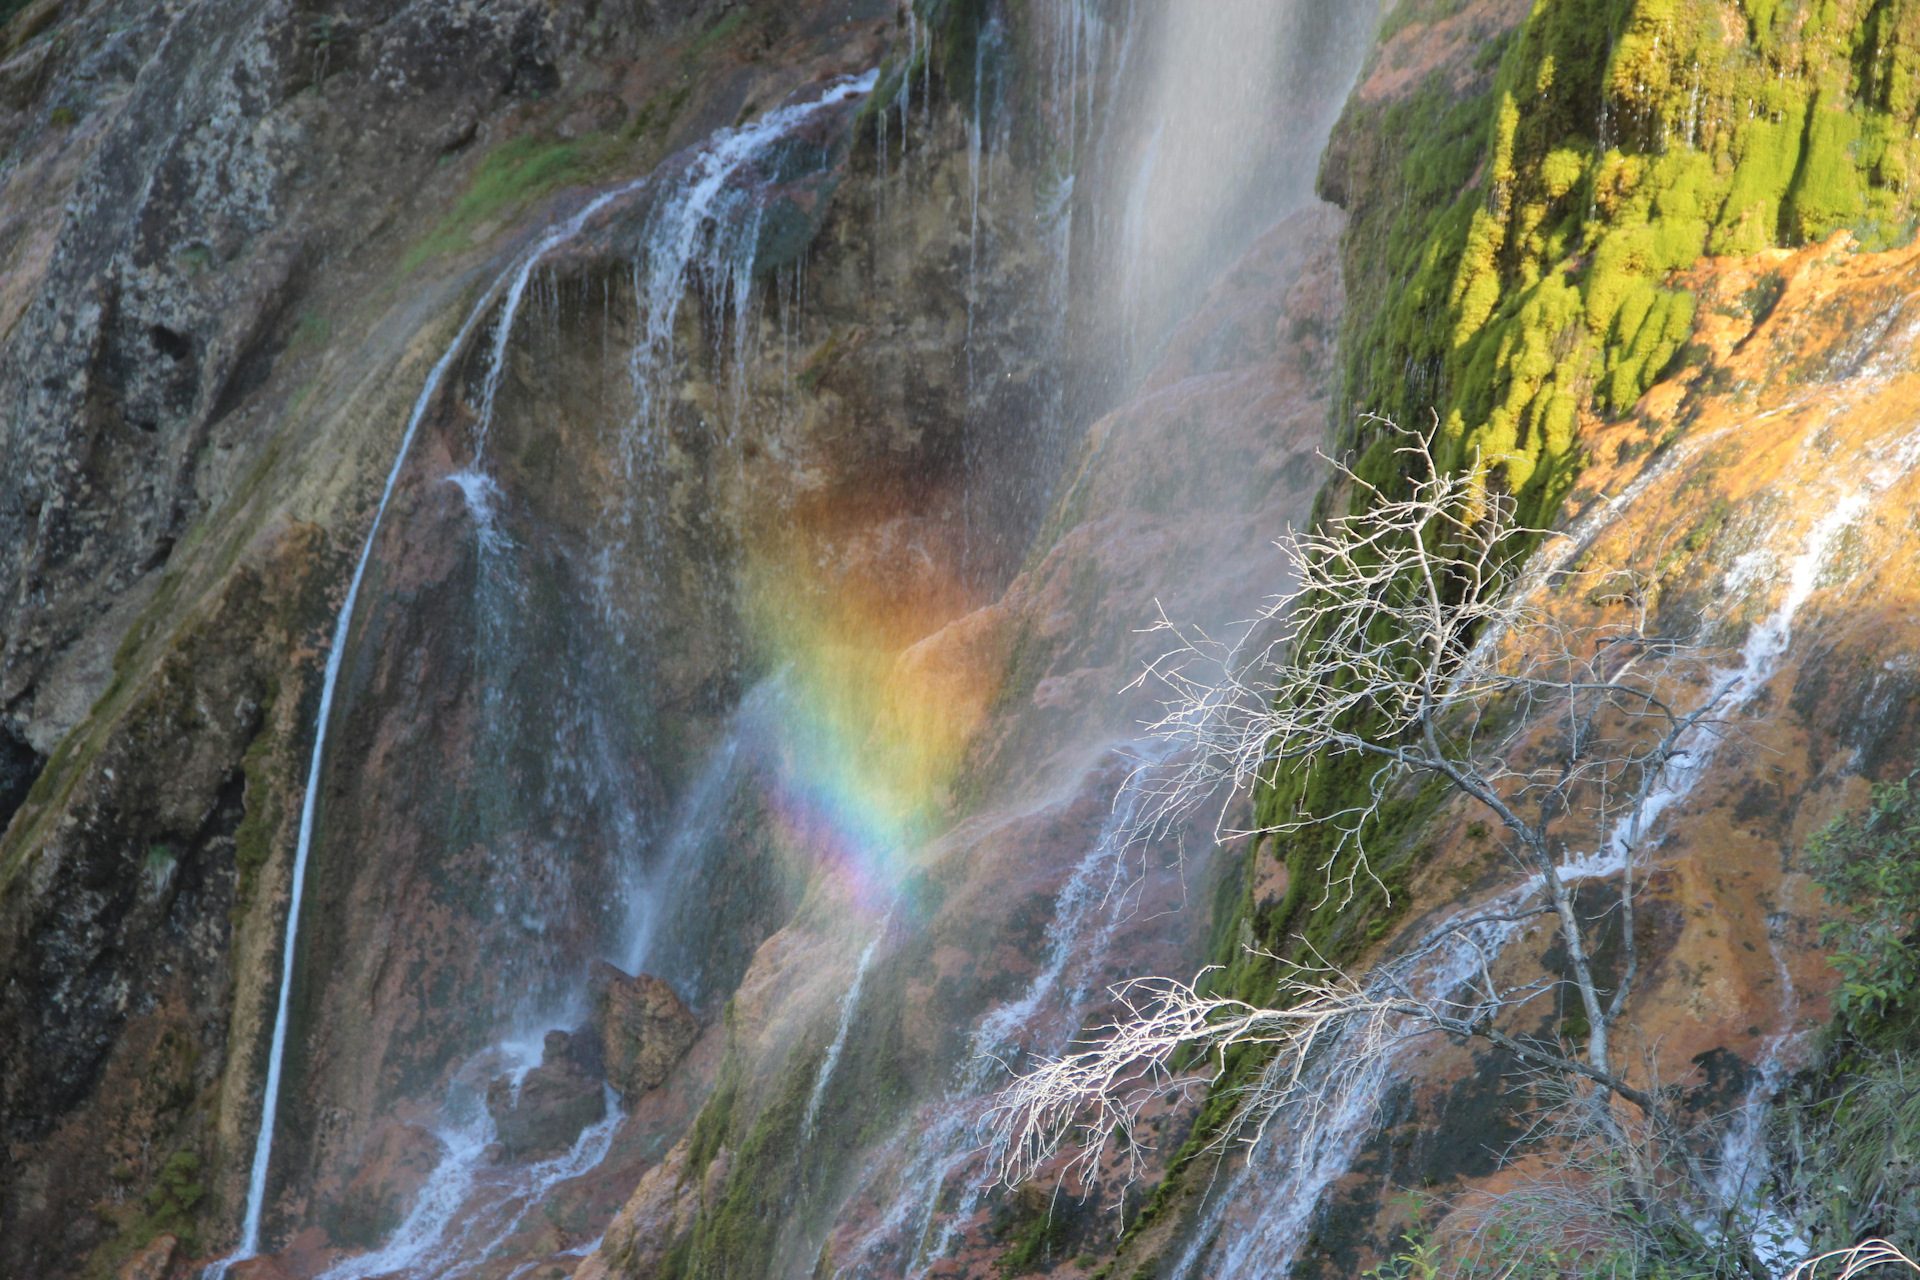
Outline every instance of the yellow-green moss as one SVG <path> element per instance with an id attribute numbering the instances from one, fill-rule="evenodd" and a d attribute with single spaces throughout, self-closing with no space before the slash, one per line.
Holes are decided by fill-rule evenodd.
<path id="1" fill-rule="evenodd" d="M 277 736 L 273 731 L 273 712 L 279 689 L 277 680 L 271 686 L 262 708 L 263 729 L 244 753 L 242 764 L 245 779 L 244 814 L 235 832 L 236 887 L 235 912 L 242 912 L 251 901 L 259 874 L 272 854 L 272 843 L 284 820 L 283 785 L 275 773 Z"/>
<path id="2" fill-rule="evenodd" d="M 1366 135 L 1367 147 L 1334 146 L 1349 156 L 1330 184 L 1352 211 L 1348 258 L 1354 302 L 1344 335 L 1343 419 L 1368 409 L 1408 422 L 1435 411 L 1446 425 L 1446 464 L 1465 468 L 1477 454 L 1489 481 L 1523 497 L 1523 519 L 1550 523 L 1578 467 L 1577 411 L 1623 415 L 1667 369 L 1691 337 L 1694 301 L 1672 278 L 1708 252 L 1742 254 L 1819 239 L 1844 228 L 1869 249 L 1904 240 L 1915 223 L 1910 187 L 1920 95 L 1920 0 L 1749 3 L 1737 11 L 1710 0 L 1540 0 L 1504 48 L 1498 69 L 1460 96 L 1450 67 L 1402 103 L 1352 106 L 1342 132 Z"/>
<path id="3" fill-rule="evenodd" d="M 526 134 L 495 147 L 479 163 L 466 191 L 426 237 L 403 257 L 401 269 L 404 274 L 436 256 L 465 249 L 484 237 L 490 223 L 504 222 L 510 215 L 563 186 L 586 182 L 601 174 L 623 149 L 623 138 L 598 133 L 575 141 L 562 141 Z"/>

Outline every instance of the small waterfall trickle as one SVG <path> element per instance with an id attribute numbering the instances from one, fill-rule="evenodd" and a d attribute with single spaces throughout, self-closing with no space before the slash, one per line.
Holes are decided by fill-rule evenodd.
<path id="1" fill-rule="evenodd" d="M 1340 1043 L 1330 1044 L 1322 1071 L 1337 1084 L 1336 1095 L 1302 1137 L 1282 1116 L 1245 1158 L 1222 1189 L 1210 1194 L 1210 1203 L 1170 1275 L 1177 1280 L 1285 1280 L 1326 1190 L 1348 1171 L 1377 1123 L 1382 1102 L 1412 1044 L 1410 1038 L 1396 1054 L 1383 1056 L 1356 1072 L 1338 1071 Z M 1795 619 L 1826 574 L 1840 538 L 1868 511 L 1873 497 L 1920 460 L 1895 449 L 1894 464 L 1868 476 L 1866 485 L 1838 495 L 1811 528 L 1783 574 L 1771 575 L 1765 550 L 1742 556 L 1728 570 L 1723 588 L 1736 599 L 1763 582 L 1785 584 L 1778 605 L 1748 628 L 1738 665 L 1710 672 L 1708 687 L 1725 691 L 1722 704 L 1730 715 L 1750 705 L 1779 673 L 1792 645 Z M 1723 1150 L 1731 1207 L 1765 1225 L 1771 1212 L 1754 1188 L 1764 1176 L 1764 1117 L 1799 1035 L 1793 1026 L 1792 985 L 1788 978 L 1781 1029 L 1766 1041 L 1762 1063 Z M 1488 922 L 1461 933 L 1454 945 L 1435 949 L 1423 969 L 1401 977 L 1409 990 L 1426 999 L 1450 1000 L 1519 936 L 1525 921 Z M 1656 842 L 1656 822 L 1683 803 L 1714 764 L 1722 738 L 1697 728 L 1646 802 L 1640 817 L 1639 857 Z M 1564 883 L 1620 875 L 1632 850 L 1628 819 L 1622 819 L 1591 854 L 1571 856 L 1559 873 Z M 1531 878 L 1468 910 L 1468 915 L 1511 916 L 1537 900 L 1541 886 Z M 1410 949 L 1419 951 L 1462 918 L 1458 913 L 1442 921 Z"/>
<path id="2" fill-rule="evenodd" d="M 804 1138 L 811 1138 L 818 1113 L 846 1043 L 854 1017 L 858 1010 L 863 984 L 877 949 L 885 937 L 892 918 L 890 913 L 883 920 L 874 937 L 863 950 L 857 962 L 853 978 L 839 1005 L 839 1015 L 834 1035 L 818 1070 L 805 1112 L 802 1128 Z"/>
<path id="3" fill-rule="evenodd" d="M 222 1280 L 232 1264 L 258 1255 L 290 1016 L 293 975 L 306 870 L 312 844 L 326 734 L 358 595 L 368 567 L 375 539 L 394 492 L 417 431 L 444 378 L 494 299 L 491 289 L 474 308 L 445 353 L 433 367 L 409 417 L 336 622 L 323 675 L 314 742 L 310 755 L 293 867 L 278 994 L 259 1129 L 249 1177 L 247 1199 L 240 1243 L 233 1254 L 207 1269 L 208 1280 Z"/>
<path id="4" fill-rule="evenodd" d="M 584 1129 L 566 1152 L 503 1174 L 489 1164 L 489 1152 L 497 1138 L 493 1122 L 470 1081 L 461 1080 L 451 1089 L 444 1122 L 435 1132 L 446 1151 L 389 1241 L 378 1250 L 344 1259 L 315 1280 L 371 1280 L 376 1277 L 427 1276 L 451 1280 L 493 1256 L 553 1188 L 595 1168 L 606 1156 L 623 1116 L 610 1089 L 606 1089 L 606 1117 Z"/>
<path id="5" fill-rule="evenodd" d="M 609 205 L 660 180 L 654 174 L 602 192 L 541 238 L 488 286 L 434 366 L 412 407 L 337 617 L 324 670 L 294 859 L 274 1025 L 240 1242 L 232 1254 L 208 1267 L 206 1280 L 222 1280 L 232 1266 L 259 1254 L 287 1047 L 301 908 L 314 837 L 327 734 L 356 608 L 376 543 L 419 430 L 454 368 L 489 315 L 496 316 L 482 381 L 472 465 L 444 477 L 460 489 L 483 557 L 500 553 L 509 543 L 497 520 L 502 494 L 482 465 L 509 350 L 524 301 L 542 263 L 571 242 Z M 630 364 L 644 419 L 650 416 L 673 353 L 673 322 L 688 286 L 729 301 L 740 319 L 749 303 L 760 227 L 758 207 L 730 185 L 742 169 L 819 112 L 870 91 L 876 72 L 838 81 L 812 101 L 780 107 L 755 123 L 714 135 L 656 199 L 635 276 L 645 327 Z M 463 1248 L 470 1230 L 448 1244 L 448 1230 L 474 1188 L 475 1165 L 490 1140 L 492 1122 L 483 1109 L 441 1134 L 447 1151 L 396 1239 L 380 1252 L 340 1264 L 332 1274 L 341 1278 L 443 1266 L 438 1250 Z M 521 1204 L 501 1240 L 547 1189 L 595 1166 L 605 1155 L 621 1113 L 610 1101 L 605 1119 L 584 1131 L 569 1154 L 531 1167 L 489 1212 L 496 1214 L 511 1200 Z"/>
<path id="6" fill-rule="evenodd" d="M 1016 998 L 988 1011 L 976 1021 L 968 1039 L 970 1054 L 958 1064 L 946 1097 L 933 1108 L 932 1123 L 913 1138 L 890 1201 L 877 1224 L 854 1245 L 854 1254 L 835 1274 L 856 1277 L 886 1275 L 895 1267 L 907 1275 L 921 1274 L 948 1251 L 976 1214 L 991 1177 L 983 1169 L 991 1136 L 982 1121 L 995 1088 L 1006 1077 L 1005 1059 L 1021 1053 L 1058 1054 L 1082 1030 L 1086 1015 L 1098 1003 L 1095 985 L 1107 964 L 1115 933 L 1134 911 L 1137 882 L 1129 877 L 1129 853 L 1139 851 L 1140 824 L 1152 805 L 1153 767 L 1169 758 L 1166 743 L 1142 742 L 1131 745 L 1139 764 L 1120 785 L 1100 829 L 1055 895 L 1040 967 Z M 958 1178 L 965 1179 L 956 1203 L 942 1210 L 943 1190 Z M 911 1238 L 904 1255 L 887 1253 Z"/>

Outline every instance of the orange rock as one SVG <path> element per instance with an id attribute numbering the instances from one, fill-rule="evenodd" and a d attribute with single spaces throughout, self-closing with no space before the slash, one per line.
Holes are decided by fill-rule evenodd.
<path id="1" fill-rule="evenodd" d="M 162 1234 L 127 1260 L 118 1272 L 118 1280 L 163 1280 L 174 1260 L 178 1250 L 179 1241 L 173 1234 Z"/>
<path id="2" fill-rule="evenodd" d="M 630 977 L 605 961 L 596 961 L 589 976 L 594 992 L 594 1021 L 597 1025 L 608 1083 L 628 1099 L 663 1083 L 700 1034 L 698 1021 L 666 982 L 649 975 Z"/>

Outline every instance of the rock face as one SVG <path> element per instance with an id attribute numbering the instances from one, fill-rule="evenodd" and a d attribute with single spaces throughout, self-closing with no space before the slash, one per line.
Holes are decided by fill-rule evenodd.
<path id="1" fill-rule="evenodd" d="M 1286 178 L 1236 196 L 1245 224 L 1201 229 L 1213 134 L 1168 135 L 1187 183 L 1161 226 L 1131 227 L 1157 148 L 1083 72 L 1099 57 L 1218 37 L 1191 5 L 979 0 L 341 0 L 330 4 L 36 0 L 0 39 L 0 1275 L 145 1275 L 230 1246 L 244 1207 L 303 800 L 318 814 L 290 1002 L 295 1016 L 268 1200 L 264 1274 L 307 1275 L 387 1238 L 451 1147 L 429 1132 L 448 1113 L 491 1114 L 507 1159 L 476 1174 L 488 1195 L 604 1118 L 609 1084 L 629 1112 L 601 1184 L 555 1191 L 511 1260 L 599 1275 L 992 1274 L 1114 1247 L 1108 1227 L 977 1186 L 983 1051 L 1050 1052 L 1103 1011 L 1108 985 L 1230 954 L 1241 907 L 1264 929 L 1302 890 L 1269 846 L 1214 854 L 1203 822 L 1144 860 L 1119 836 L 1138 726 L 1156 707 L 1133 677 L 1162 650 L 1154 613 L 1217 631 L 1286 585 L 1270 540 L 1313 517 L 1342 356 L 1408 270 L 1373 215 L 1459 195 L 1397 188 L 1392 123 L 1486 91 L 1528 0 L 1409 0 L 1325 171 L 1331 206 L 1260 203 L 1309 183 L 1308 128 L 1266 99 L 1209 127 L 1295 133 Z M 1698 349 L 1630 412 L 1577 420 L 1586 470 L 1566 501 L 1590 563 L 1630 563 L 1630 526 L 1669 546 L 1658 589 L 1669 620 L 1725 617 L 1729 644 L 1780 595 L 1760 571 L 1802 554 L 1808 502 L 1857 511 L 1794 628 L 1831 634 L 1775 674 L 1765 779 L 1720 759 L 1647 892 L 1659 948 L 1638 1011 L 1676 1062 L 1755 1060 L 1775 1030 L 1774 951 L 1816 1017 L 1824 973 L 1804 945 L 1817 911 L 1790 861 L 1802 833 L 1916 752 L 1910 405 L 1920 398 L 1905 301 L 1914 255 L 1855 255 L 1839 241 L 1698 267 Z M 527 280 L 518 330 L 475 319 L 400 468 L 347 641 L 317 794 L 305 795 L 329 635 L 413 401 L 485 290 L 590 193 L 692 168 L 706 140 L 876 69 L 881 96 L 825 113 L 766 158 L 750 279 L 690 297 L 667 324 L 637 300 L 652 188 L 637 187 Z M 1481 1179 L 1457 1154 L 1505 1132 L 1497 1065 L 1443 1048 L 1422 1059 L 1300 1275 L 1358 1274 L 1395 1178 Z M 593 969 L 593 1017 L 516 1082 L 482 1054 L 512 1015 L 572 1020 L 587 959 L 616 955 L 629 871 L 668 872 L 692 857 L 653 950 Z M 787 632 L 820 624 L 807 655 L 868 717 L 836 724 L 839 772 L 782 790 L 767 780 L 808 752 L 755 739 L 789 692 Z M 1482 871 L 1465 816 L 1446 811 L 1423 832 L 1413 906 L 1440 910 Z M 1372 23 L 1372 6 L 1206 0 L 1303 23 L 1302 81 L 1344 75 L 1316 41 Z M 894 799 L 855 766 L 924 748 L 940 765 L 907 824 L 867 821 Z M 1121 1270 L 1152 1262 L 1205 1196 L 1179 1187 Z M 1193 1097 L 1154 1114 L 1155 1175 L 1193 1117 Z M 1379 375 L 1423 394 L 1435 371 L 1386 360 Z M 678 354 L 642 388 L 635 362 L 665 346 Z M 1484 170 L 1466 137 L 1438 173 Z M 1185 319 L 1134 314 L 1141 299 L 1177 300 Z"/>
<path id="2" fill-rule="evenodd" d="M 179 1249 L 179 1239 L 171 1234 L 162 1234 L 124 1263 L 118 1273 L 118 1280 L 166 1280 Z"/>
<path id="3" fill-rule="evenodd" d="M 323 1212 L 331 1238 L 345 1244 L 369 1248 L 378 1246 L 400 1224 L 418 1193 L 445 1154 L 444 1144 L 432 1133 L 418 1124 L 396 1124 L 383 1131 L 363 1158 L 333 1212 Z"/>
<path id="4" fill-rule="evenodd" d="M 508 1159 L 519 1160 L 554 1154 L 572 1146 L 584 1129 L 602 1119 L 607 1111 L 601 1082 L 576 1059 L 572 1035 L 557 1030 L 546 1033 L 541 1065 L 529 1070 L 518 1083 L 509 1075 L 491 1080 L 486 1091 L 486 1106 L 495 1123 L 500 1142 Z"/>
<path id="5" fill-rule="evenodd" d="M 594 1005 L 593 1025 L 598 1034 L 606 1081 L 627 1099 L 663 1083 L 700 1035 L 699 1022 L 664 981 L 644 974 L 632 978 L 604 961 L 596 961 L 590 974 Z"/>

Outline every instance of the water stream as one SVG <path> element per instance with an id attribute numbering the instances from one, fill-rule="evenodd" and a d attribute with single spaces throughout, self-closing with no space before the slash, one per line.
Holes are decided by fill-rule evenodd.
<path id="1" fill-rule="evenodd" d="M 485 450 L 516 322 L 536 271 L 555 251 L 575 240 L 602 209 L 656 181 L 651 175 L 603 191 L 543 236 L 486 289 L 431 370 L 411 410 L 336 620 L 322 682 L 293 866 L 279 992 L 241 1237 L 235 1252 L 207 1268 L 207 1280 L 221 1280 L 233 1265 L 259 1255 L 288 1038 L 301 909 L 315 831 L 328 728 L 358 601 L 375 544 L 422 423 L 486 317 L 496 315 L 483 378 L 472 465 L 446 477 L 463 495 L 483 561 L 509 546 L 496 518 L 501 489 L 484 468 Z M 752 186 L 739 181 L 743 168 L 823 110 L 870 91 L 876 72 L 838 81 L 812 101 L 784 106 L 741 128 L 722 130 L 656 196 L 633 279 L 646 323 L 631 363 L 644 419 L 651 413 L 660 373 L 672 363 L 674 318 L 689 287 L 739 308 L 746 306 L 760 224 Z M 334 1269 L 336 1279 L 442 1266 L 467 1237 L 449 1243 L 448 1230 L 473 1185 L 480 1154 L 491 1141 L 492 1122 L 481 1107 L 478 1117 L 444 1126 L 439 1136 L 447 1149 L 409 1218 L 386 1249 Z M 526 1168 L 491 1207 L 519 1200 L 522 1213 L 553 1185 L 586 1171 L 603 1159 L 620 1113 L 610 1104 L 606 1119 L 586 1131 L 569 1155 Z M 638 937 L 631 950 L 644 957 L 647 942 Z M 484 1214 L 468 1213 L 467 1234 Z M 508 1041 L 488 1053 L 511 1053 Z"/>
<path id="2" fill-rule="evenodd" d="M 1299 1126 L 1282 1116 L 1217 1189 L 1170 1275 L 1179 1280 L 1283 1280 L 1290 1270 L 1327 1189 L 1348 1171 L 1376 1126 L 1385 1096 L 1423 1031 L 1409 1021 L 1400 1048 L 1355 1071 L 1340 1070 L 1338 1041 L 1327 1051 L 1334 1061 L 1319 1067 L 1331 1085 L 1314 1125 Z M 1738 558 L 1724 576 L 1723 591 L 1736 600 L 1757 589 L 1785 586 L 1777 606 L 1749 627 L 1737 665 L 1711 672 L 1709 687 L 1726 690 L 1722 710 L 1729 716 L 1746 709 L 1779 672 L 1792 644 L 1796 616 L 1822 581 L 1839 541 L 1904 467 L 1888 466 L 1869 476 L 1866 486 L 1838 494 L 1805 535 L 1799 551 L 1780 574 L 1765 547 Z M 1780 1237 L 1764 1256 L 1783 1273 L 1793 1259 L 1791 1233 L 1782 1230 L 1757 1190 L 1765 1180 L 1764 1125 L 1766 1106 L 1788 1071 L 1799 1036 L 1794 1025 L 1794 993 L 1790 978 L 1785 983 L 1778 1029 L 1766 1041 L 1752 1084 L 1722 1144 L 1722 1188 L 1734 1210 Z M 1462 930 L 1454 944 L 1440 948 L 1404 980 L 1413 993 L 1428 1000 L 1451 1001 L 1527 927 L 1524 921 L 1506 921 Z M 1641 817 L 1641 853 L 1654 846 L 1657 821 L 1683 803 L 1715 762 L 1722 736 L 1696 729 L 1645 804 Z M 1563 881 L 1618 876 L 1631 853 L 1629 820 L 1623 818 L 1591 854 L 1572 856 L 1560 872 Z M 1531 878 L 1468 910 L 1473 915 L 1511 915 L 1540 900 L 1541 887 Z M 1456 913 L 1408 949 L 1414 951 L 1462 918 Z M 1893 460 L 1912 465 L 1897 448 Z"/>
<path id="3" fill-rule="evenodd" d="M 259 1129 L 248 1184 L 248 1196 L 240 1244 L 233 1255 L 208 1269 L 209 1280 L 221 1280 L 232 1264 L 258 1255 L 291 1009 L 292 981 L 307 864 L 311 850 L 327 729 L 359 592 L 369 564 L 373 546 L 421 421 L 432 404 L 443 379 L 494 300 L 491 288 L 474 308 L 445 353 L 433 367 L 409 417 L 336 622 L 324 670 L 314 743 L 310 755 L 293 867 L 279 987 Z"/>
<path id="4" fill-rule="evenodd" d="M 1142 871 L 1135 871 L 1141 820 L 1152 804 L 1152 774 L 1148 768 L 1131 772 L 1119 788 L 1097 834 L 1054 895 L 1039 968 L 1015 998 L 986 1011 L 975 1022 L 969 1035 L 970 1053 L 958 1063 L 945 1097 L 915 1114 L 916 1130 L 891 1181 L 893 1191 L 875 1226 L 856 1241 L 834 1274 L 851 1277 L 924 1274 L 966 1234 L 990 1183 L 990 1132 L 982 1122 L 994 1091 L 1006 1077 L 1007 1061 L 1025 1053 L 1058 1054 L 1083 1028 L 1087 1013 L 1106 998 L 1100 983 L 1117 930 L 1135 915 Z M 1169 746 L 1156 741 L 1131 744 L 1134 756 L 1149 767 L 1167 758 Z M 950 1208 L 941 1208 L 944 1190 L 957 1182 L 960 1192 Z"/>
<path id="5" fill-rule="evenodd" d="M 651 175 L 602 193 L 543 235 L 490 284 L 431 371 L 413 407 L 354 570 L 328 653 L 294 863 L 275 1024 L 241 1244 L 210 1276 L 259 1253 L 283 1074 L 302 898 L 315 831 L 328 723 L 372 550 L 421 425 L 457 364 L 483 343 L 470 461 L 442 479 L 460 490 L 479 558 L 479 666 L 493 649 L 525 649 L 513 501 L 493 472 L 489 449 L 508 394 L 508 360 L 529 309 L 559 313 L 558 286 L 544 270 L 615 199 L 641 206 L 612 242 L 627 261 L 636 325 L 625 365 L 634 409 L 618 439 L 628 492 L 596 520 L 591 601 L 616 646 L 643 650 L 651 639 L 647 582 L 661 574 L 656 485 L 681 364 L 681 315 L 690 295 L 703 307 L 709 333 L 729 339 L 718 435 L 724 443 L 746 427 L 748 366 L 756 353 L 765 191 L 808 161 L 795 139 L 819 114 L 872 92 L 879 73 L 839 80 L 671 158 Z M 1052 359 L 1041 361 L 1039 456 L 1030 469 L 1043 485 L 1057 466 L 1067 435 L 1064 383 L 1054 369 L 1067 346 L 1076 209 L 1101 229 L 1099 183 L 1127 170 L 1108 151 L 1138 147 L 1146 117 L 1115 85 L 1138 76 L 1180 120 L 1185 153 L 1169 168 L 1151 151 L 1127 212 L 1134 270 L 1158 283 L 1183 269 L 1205 281 L 1256 233 L 1307 195 L 1293 151 L 1316 150 L 1356 67 L 1370 16 L 1342 17 L 1348 39 L 1332 57 L 1303 45 L 1318 28 L 1313 4 L 1232 0 L 1244 49 L 1188 39 L 1170 58 L 1135 58 L 1146 16 L 1085 0 L 1048 0 L 1038 23 L 1047 84 L 1039 105 L 1050 159 L 1036 203 L 1046 257 L 1039 298 L 1023 300 Z M 1058 890 L 1038 972 L 1020 997 L 980 1017 L 937 1121 L 913 1141 L 886 1230 L 912 1239 L 910 1271 L 944 1255 L 979 1207 L 980 1181 L 973 1177 L 954 1212 L 933 1211 L 943 1186 L 978 1161 L 978 1115 L 1006 1053 L 1059 1050 L 1081 1029 L 1118 928 L 1132 908 L 1126 861 L 1141 798 L 1131 781 L 1119 790 L 1107 823 Z M 387 1274 L 454 1274 L 504 1241 L 541 1196 L 605 1159 L 621 1114 L 614 1104 L 562 1157 L 500 1169 L 487 1163 L 494 1125 L 480 1101 L 486 1074 L 525 1075 L 533 1029 L 570 1015 L 565 990 L 568 957 L 548 957 L 517 1008 L 499 1008 L 500 1039 L 454 1072 L 435 1129 L 444 1154 L 398 1230 L 379 1250 L 336 1263 L 331 1280 Z M 769 710 L 744 704 L 653 840 L 631 814 L 612 823 L 629 849 L 618 956 L 628 970 L 675 968 L 682 995 L 697 1000 L 705 980 L 680 939 L 667 937 L 668 906 L 720 826 L 754 752 L 742 749 L 742 727 Z M 966 193 L 966 352 L 970 393 L 998 177 L 1011 129 L 1000 63 L 1014 44 L 995 24 L 977 40 Z M 1289 67 L 1310 56 L 1328 81 L 1296 128 L 1264 128 L 1258 141 L 1212 117 L 1222 92 L 1241 105 L 1293 103 Z M 908 71 L 897 90 L 904 178 L 916 104 L 930 123 L 932 40 L 907 8 Z M 809 1128 L 829 1094 L 880 938 L 862 952 L 806 1109 Z M 482 679 L 484 721 L 502 745 L 527 735 L 503 696 L 505 666 Z M 534 938 L 575 901 L 535 902 L 523 924 Z M 1211 16 L 1181 0 L 1166 30 L 1205 29 Z M 616 755 L 593 733 L 579 746 L 609 759 L 552 766 L 609 771 Z M 1165 331 L 1178 312 L 1159 297 L 1148 303 L 1155 332 Z M 790 297 L 799 304 L 804 264 L 794 266 Z M 1184 216 L 1213 201 L 1230 214 Z M 967 433 L 964 450 L 1000 447 Z"/>

